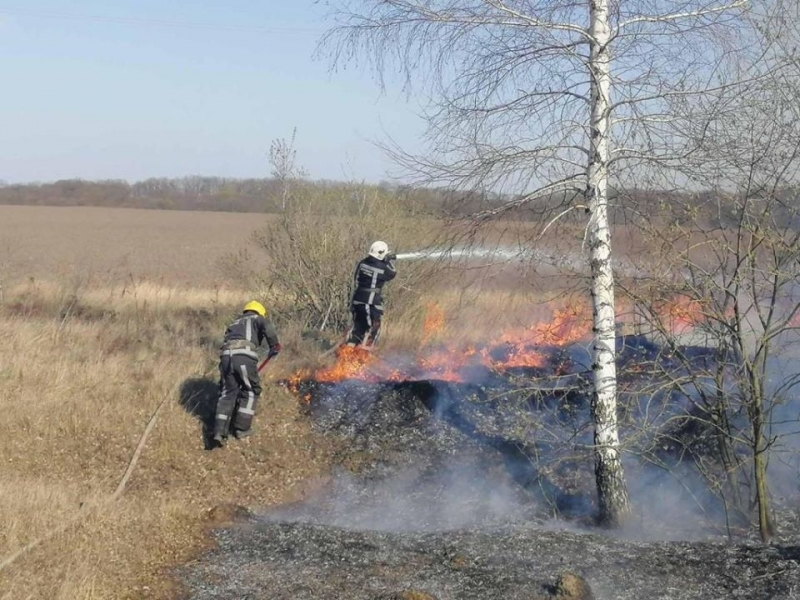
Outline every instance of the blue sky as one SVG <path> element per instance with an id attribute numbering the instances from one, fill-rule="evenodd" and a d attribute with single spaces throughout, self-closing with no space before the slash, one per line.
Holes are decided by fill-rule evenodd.
<path id="1" fill-rule="evenodd" d="M 298 162 L 315 178 L 379 181 L 394 171 L 391 164 L 369 141 L 389 135 L 408 149 L 416 149 L 423 126 L 416 103 L 404 96 L 398 84 L 381 93 L 371 74 L 352 68 L 331 74 L 328 61 L 312 58 L 320 35 L 330 26 L 324 6 L 309 0 L 112 0 L 0 0 L 0 52 L 2 59 L 2 92 L 0 96 L 0 179 L 8 182 L 49 181 L 65 178 L 137 180 L 148 177 L 199 175 L 261 177 L 270 175 L 267 154 L 271 139 L 289 137 L 296 126 Z"/>

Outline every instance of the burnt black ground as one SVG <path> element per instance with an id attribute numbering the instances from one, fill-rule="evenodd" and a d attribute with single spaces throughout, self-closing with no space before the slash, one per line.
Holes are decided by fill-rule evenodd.
<path id="1" fill-rule="evenodd" d="M 719 599 L 785 600 L 800 598 L 800 546 L 761 548 L 704 543 L 648 543 L 615 540 L 604 536 L 551 531 L 525 525 L 434 533 L 395 533 L 351 530 L 321 525 L 259 522 L 216 533 L 218 548 L 186 570 L 192 598 L 199 600 L 270 599 L 327 599 L 378 600 L 404 590 L 425 591 L 440 600 L 530 600 L 546 596 L 558 573 L 568 568 L 586 577 L 598 599 L 662 599 L 666 600 Z"/>
<path id="2" fill-rule="evenodd" d="M 213 534 L 218 547 L 179 571 L 191 599 L 389 599 L 405 589 L 426 592 L 439 600 L 547 599 L 558 574 L 567 569 L 585 576 L 598 599 L 800 599 L 800 526 L 790 512 L 780 518 L 782 529 L 775 545 L 766 549 L 755 544 L 752 529 L 732 541 L 726 538 L 709 503 L 691 519 L 680 504 L 685 498 L 662 491 L 656 479 L 648 479 L 647 496 L 636 500 L 651 510 L 624 532 L 603 532 L 590 525 L 594 509 L 590 458 L 576 450 L 574 458 L 562 455 L 586 435 L 587 403 L 579 389 L 559 384 L 537 393 L 527 382 L 520 386 L 528 390 L 513 401 L 497 394 L 489 378 L 481 385 L 456 385 L 433 381 L 369 385 L 354 381 L 331 386 L 312 383 L 302 393 L 313 393 L 306 414 L 320 431 L 345 441 L 339 460 L 342 467 L 322 491 L 302 503 L 261 512 L 256 519 Z M 663 542 L 654 539 L 691 539 L 695 541 Z M 646 475 L 632 470 L 629 478 Z M 670 521 L 670 508 L 679 518 Z"/>

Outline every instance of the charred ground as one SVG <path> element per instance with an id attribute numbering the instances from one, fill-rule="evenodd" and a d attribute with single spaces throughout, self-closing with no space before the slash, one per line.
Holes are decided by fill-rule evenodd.
<path id="1" fill-rule="evenodd" d="M 382 599 L 410 597 L 445 599 L 529 599 L 567 597 L 555 584 L 559 574 L 569 570 L 586 578 L 596 598 L 795 598 L 800 591 L 800 528 L 787 510 L 779 542 L 769 548 L 758 547 L 749 533 L 740 531 L 735 539 L 720 520 L 713 494 L 701 497 L 689 486 L 669 486 L 646 461 L 629 460 L 629 477 L 650 482 L 638 492 L 637 505 L 644 509 L 626 531 L 610 533 L 593 526 L 594 502 L 591 461 L 587 445 L 589 398 L 576 351 L 553 350 L 550 361 L 537 368 L 470 371 L 469 382 L 436 379 L 387 381 L 354 379 L 323 383 L 310 378 L 292 384 L 306 416 L 318 431 L 339 440 L 338 469 L 319 492 L 302 502 L 259 513 L 250 520 L 216 533 L 217 548 L 180 572 L 192 598 L 325 598 Z M 662 459 L 677 466 L 690 448 L 702 453 L 704 430 L 686 425 L 697 421 L 675 419 L 686 407 L 673 406 L 653 432 L 639 440 L 640 448 L 660 447 Z M 645 364 L 658 350 L 644 339 L 630 339 L 621 346 L 621 363 Z M 628 423 L 638 423 L 639 402 L 627 403 Z M 562 374 L 567 357 L 574 373 Z M 658 400 L 666 408 L 673 399 L 666 395 Z M 673 514 L 658 511 L 673 503 Z"/>

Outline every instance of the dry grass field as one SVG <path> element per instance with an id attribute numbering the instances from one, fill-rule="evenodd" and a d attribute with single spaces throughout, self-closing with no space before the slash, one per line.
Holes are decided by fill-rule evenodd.
<path id="1" fill-rule="evenodd" d="M 0 284 L 0 412 L 0 563 L 61 527 L 57 535 L 47 538 L 0 571 L 0 600 L 82 600 L 177 597 L 168 569 L 186 562 L 207 544 L 206 528 L 235 517 L 235 506 L 266 506 L 298 498 L 325 476 L 334 450 L 329 442 L 313 434 L 299 413 L 295 397 L 274 382 L 319 359 L 319 345 L 291 323 L 283 323 L 280 334 L 286 350 L 268 371 L 254 437 L 211 452 L 204 450 L 199 414 L 215 402 L 216 350 L 224 325 L 250 297 L 251 290 L 226 278 L 218 258 L 241 250 L 265 217 L 257 215 L 91 208 L 0 207 Z M 505 326 L 519 326 L 546 317 L 548 312 L 490 280 L 478 294 L 474 285 L 437 292 L 447 323 L 465 339 L 480 339 Z M 428 288 L 422 286 L 412 305 L 395 308 L 383 332 L 386 346 L 415 346 L 421 337 Z M 115 500 L 114 496 L 150 417 L 163 402 L 163 408 L 125 489 Z"/>
<path id="2" fill-rule="evenodd" d="M 238 311 L 250 292 L 227 286 L 217 262 L 220 255 L 240 249 L 263 217 L 241 214 L 3 206 L 0 211 L 2 305 L 0 309 L 0 408 L 4 415 L 0 425 L 0 562 L 76 516 L 81 520 L 23 555 L 0 573 L 0 599 L 166 598 L 175 595 L 165 570 L 188 559 L 205 544 L 204 528 L 229 518 L 232 506 L 259 506 L 289 500 L 303 493 L 303 486 L 326 472 L 326 449 L 298 418 L 295 399 L 278 386 L 267 386 L 261 405 L 258 435 L 224 452 L 204 452 L 197 402 L 213 402 L 216 378 L 215 350 L 225 321 Z M 110 501 L 151 415 L 163 400 L 164 406 L 125 490 L 117 501 Z"/>
<path id="3" fill-rule="evenodd" d="M 143 279 L 170 287 L 206 285 L 211 288 L 220 283 L 220 257 L 236 252 L 247 244 L 250 236 L 269 217 L 255 214 L 190 211 L 166 211 L 113 208 L 79 207 L 0 206 L 0 280 L 4 282 L 32 278 L 67 282 L 76 277 L 93 283 Z"/>
<path id="4" fill-rule="evenodd" d="M 4 559 L 84 510 L 86 518 L 18 559 L 0 576 L 0 596 L 3 600 L 37 598 L 70 599 L 172 597 L 165 568 L 185 561 L 204 544 L 203 527 L 225 519 L 231 505 L 260 506 L 288 500 L 303 492 L 301 484 L 326 472 L 325 444 L 311 435 L 296 413 L 294 399 L 280 387 L 268 386 L 261 405 L 258 435 L 223 452 L 204 452 L 195 403 L 212 401 L 215 382 L 212 340 L 229 314 L 241 303 L 236 292 L 221 296 L 217 290 L 168 291 L 152 286 L 138 290 L 138 303 L 121 302 L 111 288 L 70 298 L 67 305 L 61 287 L 33 283 L 8 290 L 0 316 L 3 343 L 0 353 L 0 404 L 4 416 L 0 430 L 0 551 Z M 110 502 L 150 416 L 163 400 L 164 408 L 127 486 L 118 501 Z"/>
<path id="5" fill-rule="evenodd" d="M 297 500 L 325 481 L 338 455 L 332 441 L 312 431 L 295 398 L 279 381 L 334 359 L 322 354 L 343 331 L 312 331 L 295 316 L 297 292 L 260 280 L 270 262 L 251 234 L 277 219 L 263 215 L 122 209 L 0 206 L 0 465 L 0 600 L 176 599 L 182 596 L 173 576 L 175 566 L 184 565 L 210 544 L 207 529 L 236 519 L 243 511 Z M 569 295 L 586 309 L 589 301 L 582 257 L 583 229 L 575 224 L 549 230 L 546 240 L 537 238 L 543 224 L 497 223 L 482 231 L 482 244 L 527 248 L 534 238 L 542 251 L 568 254 L 576 269 L 570 277 L 557 265 L 498 261 L 487 268 L 468 261 L 446 265 L 400 262 L 398 278 L 386 289 L 389 304 L 380 346 L 409 353 L 432 340 L 478 344 L 503 338 L 505 332 L 551 322 Z M 225 324 L 253 297 L 267 303 L 275 318 L 285 350 L 263 375 L 265 386 L 256 418 L 254 436 L 211 452 L 204 448 L 201 418 L 212 411 L 216 398 L 218 347 Z M 326 270 L 350 279 L 352 263 L 331 240 L 348 235 L 360 248 L 364 229 L 350 231 L 349 217 L 328 218 L 313 214 L 296 229 L 314 253 L 329 252 Z M 617 226 L 614 235 L 617 274 L 648 264 L 654 254 L 632 230 Z M 395 223 L 387 238 L 402 253 L 429 247 L 440 222 L 421 220 Z M 286 262 L 295 258 L 295 246 L 276 247 Z M 625 325 L 625 298 L 617 298 L 617 318 Z M 143 447 L 139 442 L 157 410 L 159 416 Z M 439 327 L 431 339 L 425 326 L 434 319 Z"/>

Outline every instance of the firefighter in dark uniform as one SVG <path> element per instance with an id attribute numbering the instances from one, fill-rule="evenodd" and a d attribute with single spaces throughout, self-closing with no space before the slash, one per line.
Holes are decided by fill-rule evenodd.
<path id="1" fill-rule="evenodd" d="M 384 307 L 381 293 L 384 284 L 396 277 L 396 269 L 394 263 L 397 255 L 389 253 L 388 245 L 382 241 L 376 241 L 371 246 L 367 257 L 360 261 L 356 268 L 354 276 L 353 293 L 351 299 L 351 311 L 353 319 L 353 326 L 348 336 L 346 344 L 350 346 L 359 346 L 370 350 L 378 340 Z"/>
<path id="2" fill-rule="evenodd" d="M 227 327 L 220 351 L 220 395 L 217 404 L 213 440 L 223 446 L 230 432 L 238 439 L 250 435 L 252 421 L 255 414 L 256 404 L 261 392 L 261 386 L 258 371 L 258 355 L 256 351 L 266 340 L 269 347 L 268 359 L 277 355 L 281 349 L 275 327 L 266 317 L 267 313 L 265 307 L 257 301 L 251 301 L 244 306 L 242 315 Z"/>

